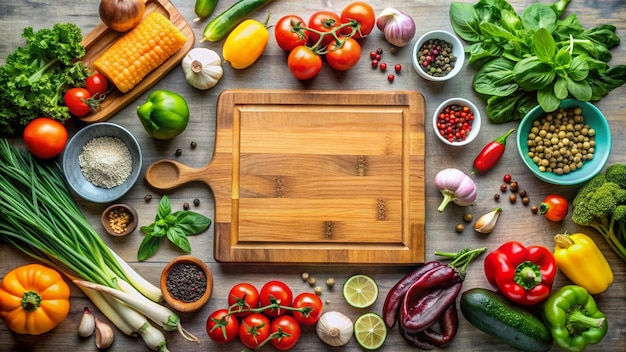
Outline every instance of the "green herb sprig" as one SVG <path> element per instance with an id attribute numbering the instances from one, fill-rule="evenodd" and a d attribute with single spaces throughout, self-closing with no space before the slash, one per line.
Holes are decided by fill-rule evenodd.
<path id="1" fill-rule="evenodd" d="M 167 237 L 167 239 L 183 251 L 187 253 L 191 253 L 191 247 L 187 237 L 189 235 L 194 235 L 202 232 L 210 226 L 212 220 L 201 214 L 187 210 L 183 210 L 172 213 L 171 203 L 166 194 L 160 200 L 157 213 L 154 222 L 147 226 L 143 226 L 139 229 L 146 235 L 140 245 L 137 256 L 139 261 L 144 261 L 155 253 L 158 249 L 163 237 Z"/>

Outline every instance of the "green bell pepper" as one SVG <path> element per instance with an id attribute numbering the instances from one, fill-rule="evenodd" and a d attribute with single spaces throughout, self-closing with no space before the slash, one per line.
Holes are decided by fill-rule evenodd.
<path id="1" fill-rule="evenodd" d="M 556 344 L 565 350 L 570 351 L 583 351 L 587 344 L 595 344 L 601 341 L 607 332 L 608 326 L 605 315 L 598 309 L 594 299 L 583 287 L 575 285 L 565 285 L 558 291 L 550 296 L 543 304 L 543 316 Z"/>
<path id="2" fill-rule="evenodd" d="M 146 102 L 137 108 L 137 114 L 146 131 L 153 137 L 157 139 L 164 140 L 171 139 L 183 132 L 186 128 L 188 124 L 190 115 L 187 103 L 182 96 L 174 92 L 166 90 L 156 90 L 149 95 Z"/>

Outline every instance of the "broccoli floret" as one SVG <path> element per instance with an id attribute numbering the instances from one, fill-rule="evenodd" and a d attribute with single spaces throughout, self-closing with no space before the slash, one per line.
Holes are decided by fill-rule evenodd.
<path id="1" fill-rule="evenodd" d="M 572 220 L 579 225 L 592 227 L 602 234 L 612 248 L 625 262 L 626 259 L 626 165 L 620 164 L 615 164 L 608 167 L 605 173 L 595 176 L 582 187 L 572 202 L 573 209 Z"/>

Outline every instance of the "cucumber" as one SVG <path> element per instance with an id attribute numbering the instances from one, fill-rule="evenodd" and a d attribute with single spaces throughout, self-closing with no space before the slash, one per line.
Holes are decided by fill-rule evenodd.
<path id="1" fill-rule="evenodd" d="M 552 335 L 543 322 L 525 310 L 511 305 L 506 299 L 494 292 L 483 288 L 473 288 L 462 293 L 460 301 L 460 308 L 463 315 L 473 326 L 491 336 L 498 338 L 510 346 L 523 351 L 534 352 L 541 352 L 549 350 L 552 345 Z"/>
<path id="2" fill-rule="evenodd" d="M 240 23 L 250 14 L 256 10 L 273 1 L 274 0 L 239 0 L 226 10 L 210 21 L 204 29 L 202 41 L 206 40 L 208 41 L 215 42 L 221 40 L 226 36 Z"/>
<path id="3" fill-rule="evenodd" d="M 213 13 L 218 3 L 218 0 L 196 0 L 194 8 L 195 13 L 198 17 L 193 21 L 195 22 L 199 21 L 208 17 Z"/>

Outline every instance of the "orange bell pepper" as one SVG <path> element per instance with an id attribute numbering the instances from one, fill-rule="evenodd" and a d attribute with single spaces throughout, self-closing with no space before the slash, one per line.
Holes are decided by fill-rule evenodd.
<path id="1" fill-rule="evenodd" d="M 574 283 L 584 288 L 591 294 L 597 294 L 606 290 L 613 283 L 613 274 L 608 262 L 600 250 L 592 239 L 583 233 L 569 234 L 559 234 L 554 237 L 556 244 L 554 254 L 557 265 L 562 272 Z"/>

